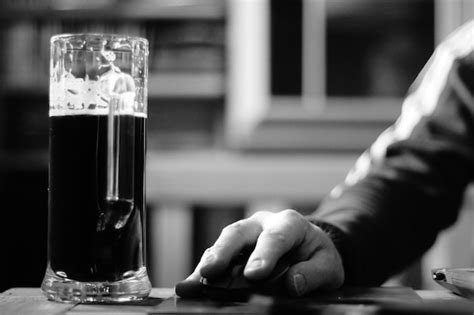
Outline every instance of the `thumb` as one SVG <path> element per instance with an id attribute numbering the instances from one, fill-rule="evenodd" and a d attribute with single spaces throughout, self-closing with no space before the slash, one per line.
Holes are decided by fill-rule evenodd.
<path id="1" fill-rule="evenodd" d="M 300 296 L 318 289 L 327 290 L 337 289 L 337 288 L 341 287 L 344 281 L 344 272 L 339 254 L 328 249 L 319 251 L 308 260 L 296 263 L 287 272 L 285 281 L 289 294 L 293 296 Z"/>

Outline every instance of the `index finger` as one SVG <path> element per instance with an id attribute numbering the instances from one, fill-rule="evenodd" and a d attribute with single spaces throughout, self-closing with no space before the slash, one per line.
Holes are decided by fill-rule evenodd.
<path id="1" fill-rule="evenodd" d="M 254 245 L 258 237 L 262 230 L 260 223 L 252 217 L 235 222 L 224 228 L 215 243 L 209 250 L 208 254 L 200 269 L 200 273 L 202 276 L 211 278 L 219 275 L 227 268 L 230 261 L 241 251 L 247 246 Z"/>
<path id="2" fill-rule="evenodd" d="M 184 280 L 176 284 L 175 288 L 175 292 L 178 296 L 190 298 L 196 298 L 202 296 L 202 289 L 200 281 L 201 277 L 200 270 L 207 257 L 209 253 L 209 248 L 203 254 L 198 264 L 195 268 L 192 274 L 191 274 Z"/>

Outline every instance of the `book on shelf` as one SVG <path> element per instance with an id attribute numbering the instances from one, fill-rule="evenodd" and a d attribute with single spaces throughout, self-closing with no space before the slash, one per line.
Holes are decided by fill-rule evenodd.
<path id="1" fill-rule="evenodd" d="M 209 45 L 189 45 L 180 44 L 176 45 L 164 45 L 156 47 L 150 57 L 152 57 L 150 61 L 150 72 L 171 71 L 181 72 L 192 71 L 223 71 L 224 67 L 224 55 L 223 48 Z"/>
<path id="2" fill-rule="evenodd" d="M 225 19 L 209 19 L 193 18 L 185 15 L 178 19 L 168 19 L 159 14 L 145 18 L 136 18 L 113 16 L 102 19 L 100 14 L 106 14 L 104 10 L 89 14 L 85 11 L 72 9 L 63 13 L 55 7 L 49 8 L 42 7 L 38 10 L 50 10 L 44 15 L 32 12 L 31 15 L 23 12 L 22 18 L 16 19 L 7 18 L 4 11 L 0 15 L 4 28 L 4 61 L 0 68 L 0 75 L 5 84 L 0 88 L 2 107 L 1 113 L 5 118 L 1 119 L 0 134 L 0 150 L 17 151 L 25 147 L 30 152 L 40 151 L 47 147 L 47 120 L 50 61 L 50 38 L 54 35 L 64 33 L 110 33 L 147 37 L 150 44 L 148 89 L 149 99 L 149 124 L 150 148 L 198 148 L 215 146 L 216 140 L 216 125 L 222 121 L 222 115 L 225 86 Z M 166 3 L 180 3 L 187 6 L 216 3 L 216 0 L 202 0 L 168 1 L 160 1 L 160 7 Z M 133 9 L 127 1 L 114 1 L 119 6 L 127 5 Z M 19 7 L 36 3 L 20 0 Z M 166 107 L 159 106 L 160 102 L 176 102 Z M 139 0 L 141 6 L 152 3 L 147 0 Z M 170 118 L 176 111 L 179 107 L 179 123 L 176 115 Z M 158 123 L 160 128 L 153 128 Z M 157 116 L 166 118 L 159 120 Z M 163 121 L 171 123 L 163 125 Z M 15 2 L 8 2 L 14 6 Z"/>
<path id="3" fill-rule="evenodd" d="M 7 89 L 14 89 L 33 90 L 37 92 L 47 93 L 49 80 L 50 38 L 55 34 L 66 33 L 100 32 L 144 36 L 150 40 L 149 77 L 151 96 L 161 96 L 168 97 L 181 96 L 188 97 L 193 96 L 220 97 L 223 93 L 224 44 L 223 44 L 221 24 L 212 24 L 190 22 L 191 26 L 181 22 L 167 22 L 167 30 L 159 30 L 161 23 L 137 23 L 132 21 L 118 22 L 81 19 L 49 20 L 33 19 L 13 22 L 6 25 L 5 54 L 5 65 L 4 76 Z"/>
<path id="4" fill-rule="evenodd" d="M 149 63 L 150 71 L 177 70 L 177 71 L 188 70 L 192 71 L 201 70 L 222 70 L 224 66 L 224 27 L 223 23 L 203 21 L 162 21 L 155 23 L 147 22 L 147 37 L 150 43 L 150 57 Z"/>
<path id="5" fill-rule="evenodd" d="M 175 44 L 179 43 L 196 44 L 221 45 L 225 40 L 225 23 L 222 21 L 207 21 L 185 20 L 165 20 L 153 21 L 151 20 L 146 22 L 149 38 L 160 40 L 153 43 L 163 45 Z"/>
<path id="6" fill-rule="evenodd" d="M 163 19 L 189 19 L 218 20 L 223 19 L 226 11 L 226 1 L 220 0 L 138 0 L 131 1 L 125 0 L 42 0 L 2 0 L 0 3 L 0 18 L 9 19 L 13 17 L 23 17 L 72 18 L 76 17 L 78 13 L 83 16 L 106 19 L 133 19 L 138 20 L 162 18 Z"/>

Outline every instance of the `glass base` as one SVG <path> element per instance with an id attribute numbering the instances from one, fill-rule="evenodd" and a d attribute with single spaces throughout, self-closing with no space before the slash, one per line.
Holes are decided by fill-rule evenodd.
<path id="1" fill-rule="evenodd" d="M 46 297 L 50 300 L 59 302 L 82 303 L 115 303 L 144 300 L 148 296 L 151 290 L 151 284 L 148 277 L 145 266 L 141 268 L 130 277 L 119 281 L 111 282 L 83 282 L 61 277 L 55 274 L 49 265 L 48 265 L 44 279 L 41 288 Z"/>

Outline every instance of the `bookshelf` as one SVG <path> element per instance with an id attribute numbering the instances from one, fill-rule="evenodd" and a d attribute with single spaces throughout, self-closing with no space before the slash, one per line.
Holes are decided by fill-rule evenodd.
<path id="1" fill-rule="evenodd" d="M 23 120 L 36 121 L 40 125 L 30 124 L 28 128 L 39 132 L 44 136 L 46 121 L 31 117 L 44 117 L 45 112 L 33 106 L 47 106 L 49 75 L 49 40 L 52 35 L 60 33 L 101 32 L 141 36 L 146 37 L 150 44 L 149 69 L 149 105 L 150 111 L 166 117 L 171 115 L 178 127 L 189 122 L 188 116 L 193 116 L 195 110 L 212 103 L 211 109 L 204 110 L 213 122 L 207 122 L 194 130 L 201 137 L 209 137 L 204 143 L 209 146 L 217 145 L 213 133 L 215 129 L 222 125 L 219 121 L 224 105 L 225 84 L 226 2 L 218 0 L 170 0 L 158 1 L 142 0 L 130 2 L 115 0 L 106 0 L 98 2 L 84 1 L 49 1 L 5 1 L 0 4 L 0 22 L 3 26 L 0 35 L 4 45 L 1 54 L 2 60 L 7 60 L 0 65 L 0 78 L 3 82 L 0 92 L 2 96 L 1 112 L 8 116 L 9 123 L 1 126 L 11 125 Z M 177 134 L 174 129 L 172 139 L 165 139 L 165 148 L 171 142 L 176 141 L 171 147 L 190 144 L 189 133 Z M 0 128 L 0 150 L 10 149 L 5 144 L 9 128 Z M 180 107 L 180 118 L 166 112 L 172 110 L 169 104 Z M 153 129 L 156 120 L 150 117 L 149 126 Z M 15 146 L 28 148 L 28 143 L 19 143 Z M 162 141 L 162 137 L 157 139 L 150 138 L 150 143 Z M 178 103 L 191 105 L 186 111 Z M 167 131 L 157 126 L 165 135 Z M 164 147 L 158 143 L 153 147 Z M 23 128 L 17 128 L 22 134 Z M 18 95 L 22 96 L 19 104 Z M 15 116 L 8 113 L 15 112 Z M 16 99 L 14 105 L 12 99 Z"/>
<path id="2" fill-rule="evenodd" d="M 213 0 L 184 0 L 180 1 L 172 0 L 162 0 L 158 1 L 150 0 L 126 1 L 108 0 L 95 1 L 81 0 L 60 0 L 34 1 L 22 0 L 18 1 L 10 0 L 4 0 L 0 6 L 2 10 L 0 13 L 0 18 L 11 20 L 20 18 L 59 19 L 83 17 L 110 21 L 119 19 L 134 20 L 165 19 L 186 19 L 219 20 L 224 18 L 225 14 L 225 1 Z"/>
<path id="3" fill-rule="evenodd" d="M 0 291 L 12 286 L 38 286 L 45 270 L 47 211 L 48 123 L 49 61 L 49 42 L 52 35 L 60 33 L 84 33 L 89 32 L 112 33 L 146 37 L 150 42 L 148 98 L 148 146 L 150 151 L 169 149 L 211 149 L 222 144 L 217 134 L 221 133 L 226 87 L 226 25 L 227 15 L 226 0 L 140 0 L 134 1 L 112 0 L 89 1 L 85 0 L 55 0 L 33 1 L 29 0 L 11 1 L 7 0 L 0 3 L 0 38 L 2 45 L 0 52 L 0 159 L 0 198 L 8 211 L 7 222 L 21 222 L 22 217 L 32 218 L 31 223 L 23 225 L 29 229 L 24 231 L 16 225 L 2 230 L 0 236 L 5 239 L 13 235 L 19 248 L 10 245 L 5 252 L 12 257 L 4 268 L 14 276 L 0 280 Z"/>

